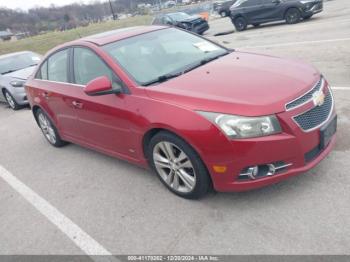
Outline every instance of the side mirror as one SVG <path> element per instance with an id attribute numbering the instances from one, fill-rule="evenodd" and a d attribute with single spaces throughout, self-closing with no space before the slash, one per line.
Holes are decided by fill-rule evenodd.
<path id="1" fill-rule="evenodd" d="M 280 4 L 281 2 L 281 0 L 272 0 L 272 3 L 276 4 Z"/>
<path id="2" fill-rule="evenodd" d="M 87 95 L 92 96 L 97 96 L 111 94 L 117 94 L 121 93 L 121 87 L 119 86 L 115 88 L 112 88 L 112 84 L 109 78 L 105 76 L 101 76 L 92 80 L 85 86 L 84 91 Z"/>

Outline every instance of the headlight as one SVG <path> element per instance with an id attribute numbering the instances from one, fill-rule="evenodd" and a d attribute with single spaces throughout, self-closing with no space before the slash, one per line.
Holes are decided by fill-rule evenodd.
<path id="1" fill-rule="evenodd" d="M 15 81 L 11 81 L 10 84 L 14 87 L 23 87 L 25 83 L 25 81 L 19 80 L 13 80 Z"/>
<path id="2" fill-rule="evenodd" d="M 266 136 L 279 133 L 281 132 L 281 128 L 278 120 L 275 115 L 258 117 L 247 117 L 232 115 L 223 114 L 208 112 L 199 111 L 198 113 L 200 114 L 216 125 L 229 137 L 233 139 L 239 139 Z"/>

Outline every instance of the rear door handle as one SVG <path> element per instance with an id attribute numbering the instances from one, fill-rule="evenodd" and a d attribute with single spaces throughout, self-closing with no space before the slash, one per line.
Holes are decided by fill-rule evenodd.
<path id="1" fill-rule="evenodd" d="M 83 107 L 83 103 L 82 103 L 78 101 L 72 101 L 72 105 L 76 108 L 78 109 L 82 109 Z"/>

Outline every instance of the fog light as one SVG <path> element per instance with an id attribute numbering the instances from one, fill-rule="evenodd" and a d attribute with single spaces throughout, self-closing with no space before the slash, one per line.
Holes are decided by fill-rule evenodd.
<path id="1" fill-rule="evenodd" d="M 271 176 L 285 172 L 292 164 L 290 163 L 287 164 L 282 161 L 278 161 L 280 162 L 276 162 L 268 164 L 256 166 L 252 166 L 244 168 L 241 172 L 238 178 L 240 180 L 254 180 L 260 178 Z"/>
<path id="2" fill-rule="evenodd" d="M 256 179 L 257 176 L 259 172 L 259 167 L 257 166 L 251 166 L 253 167 L 249 167 L 244 170 L 239 176 L 240 179 L 254 179 L 252 180 Z"/>

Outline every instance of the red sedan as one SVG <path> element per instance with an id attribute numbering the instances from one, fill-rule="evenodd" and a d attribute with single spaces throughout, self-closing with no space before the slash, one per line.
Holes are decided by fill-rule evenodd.
<path id="1" fill-rule="evenodd" d="M 54 146 L 59 147 L 71 142 L 117 157 L 142 166 L 151 166 L 165 186 L 177 195 L 187 198 L 197 198 L 202 196 L 212 187 L 219 191 L 243 191 L 271 184 L 306 171 L 318 164 L 334 148 L 337 123 L 333 95 L 327 82 L 317 70 L 310 66 L 299 62 L 268 56 L 230 50 L 197 35 L 178 29 L 160 26 L 121 29 L 80 39 L 58 47 L 48 53 L 34 75 L 26 84 L 27 95 L 36 120 L 47 140 Z"/>

